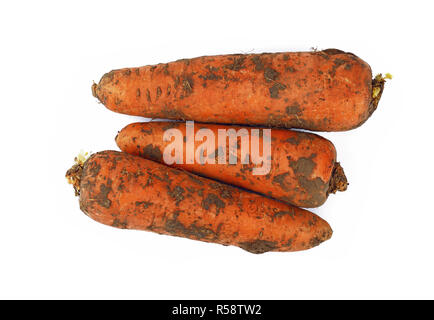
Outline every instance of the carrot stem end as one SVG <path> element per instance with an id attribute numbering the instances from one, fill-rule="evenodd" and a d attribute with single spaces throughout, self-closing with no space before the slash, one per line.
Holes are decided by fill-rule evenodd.
<path id="1" fill-rule="evenodd" d="M 336 162 L 333 169 L 332 176 L 332 177 L 330 181 L 329 188 L 327 194 L 333 193 L 333 194 L 337 192 L 338 191 L 343 191 L 347 190 L 348 184 L 349 184 L 344 172 L 344 171 L 339 162 Z"/>
<path id="2" fill-rule="evenodd" d="M 78 156 L 74 158 L 74 165 L 66 172 L 65 176 L 69 184 L 73 186 L 75 192 L 75 196 L 79 196 L 80 194 L 80 185 L 82 173 L 85 161 L 86 161 L 88 157 L 88 153 L 80 152 Z"/>

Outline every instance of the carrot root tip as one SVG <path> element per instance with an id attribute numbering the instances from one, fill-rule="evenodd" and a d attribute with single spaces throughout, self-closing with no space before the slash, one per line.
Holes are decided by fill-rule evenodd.
<path id="1" fill-rule="evenodd" d="M 347 190 L 348 182 L 346 177 L 344 171 L 339 162 L 336 162 L 332 173 L 332 177 L 329 185 L 329 189 L 327 193 L 328 194 L 333 193 L 333 194 L 337 192 L 338 191 L 343 191 Z"/>

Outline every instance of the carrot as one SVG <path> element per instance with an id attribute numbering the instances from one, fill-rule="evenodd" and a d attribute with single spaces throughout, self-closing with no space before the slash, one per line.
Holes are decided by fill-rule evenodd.
<path id="1" fill-rule="evenodd" d="M 187 147 L 186 124 L 182 122 L 149 122 L 131 124 L 122 129 L 115 138 L 117 144 L 122 151 L 156 161 L 168 164 L 204 176 L 260 193 L 296 206 L 309 208 L 321 206 L 326 200 L 329 194 L 346 190 L 347 182 L 344 172 L 340 165 L 336 160 L 336 151 L 334 145 L 329 141 L 315 134 L 281 129 L 271 129 L 270 167 L 261 174 L 254 174 L 253 168 L 261 167 L 261 163 L 257 165 L 252 161 L 253 148 L 252 137 L 255 134 L 259 135 L 259 152 L 264 152 L 264 130 L 256 128 L 194 123 L 194 131 L 195 136 L 204 128 L 209 129 L 213 134 L 214 145 L 208 154 L 212 161 L 207 163 L 196 161 L 187 164 Z M 236 164 L 230 164 L 226 154 L 225 165 L 219 158 L 219 152 L 228 154 L 229 147 L 224 148 L 219 144 L 218 131 L 223 130 L 235 129 L 240 134 L 242 128 L 248 137 L 247 146 L 243 146 L 242 136 L 239 140 L 233 140 L 237 145 L 237 160 Z M 182 160 L 174 163 L 167 163 L 164 159 L 163 153 L 170 152 L 169 146 L 174 143 L 179 144 L 182 151 Z M 182 135 L 176 140 L 163 141 L 164 136 L 170 129 L 178 129 Z M 242 154 L 249 156 L 250 161 L 244 164 L 240 161 L 246 157 L 240 154 L 243 148 L 248 151 Z M 201 142 L 195 142 L 194 147 L 195 155 L 201 147 Z M 225 136 L 226 146 L 231 145 L 230 139 Z M 189 143 L 193 142 L 193 135 Z M 263 163 L 262 168 L 267 169 Z"/>
<path id="2" fill-rule="evenodd" d="M 235 124 L 263 125 L 271 127 L 299 128 L 316 131 L 344 131 L 358 127 L 367 120 L 377 107 L 383 89 L 385 78 L 380 75 L 373 79 L 370 66 L 365 62 L 353 54 L 334 49 L 329 49 L 324 51 L 251 54 L 238 54 L 214 56 L 207 56 L 144 67 L 114 70 L 104 75 L 99 83 L 92 86 L 93 95 L 108 108 L 113 111 L 126 114 L 151 118 L 190 120 L 201 122 Z"/>
<path id="3" fill-rule="evenodd" d="M 79 195 L 80 209 L 91 218 L 101 223 L 119 228 L 146 230 L 162 234 L 184 237 L 191 239 L 236 246 L 253 253 L 261 253 L 269 251 L 297 251 L 311 248 L 330 238 L 333 232 L 327 222 L 310 212 L 267 198 L 166 166 L 138 157 L 114 151 L 104 151 L 92 155 L 87 161 L 77 163 L 67 172 L 66 176 Z"/>

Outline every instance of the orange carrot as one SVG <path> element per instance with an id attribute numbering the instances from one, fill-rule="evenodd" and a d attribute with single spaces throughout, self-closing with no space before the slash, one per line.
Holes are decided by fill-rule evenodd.
<path id="1" fill-rule="evenodd" d="M 381 76 L 372 79 L 371 66 L 353 54 L 334 49 L 329 49 L 324 51 L 251 54 L 239 54 L 202 57 L 143 67 L 114 70 L 104 75 L 99 83 L 92 86 L 92 92 L 106 107 L 113 111 L 126 114 L 151 118 L 175 119 L 214 123 L 261 125 L 272 127 L 299 128 L 317 131 L 344 131 L 358 127 L 367 120 L 377 107 L 383 89 L 385 78 Z"/>
<path id="2" fill-rule="evenodd" d="M 240 133 L 242 128 L 247 135 L 247 156 L 252 159 L 253 148 L 252 137 L 254 132 L 259 135 L 259 151 L 263 152 L 264 140 L 263 129 L 256 128 L 194 123 L 194 135 L 204 128 L 211 130 L 215 138 L 214 147 L 209 155 L 213 163 L 202 163 L 195 161 L 189 164 L 186 160 L 187 148 L 186 124 L 182 122 L 150 122 L 146 123 L 134 123 L 127 126 L 120 131 L 116 137 L 116 143 L 122 151 L 162 163 L 165 163 L 163 155 L 171 144 L 180 143 L 183 157 L 181 163 L 168 163 L 171 165 L 204 176 L 260 193 L 296 206 L 309 208 L 321 206 L 326 200 L 329 194 L 346 190 L 347 186 L 347 181 L 342 169 L 336 159 L 336 150 L 331 142 L 315 134 L 281 129 L 271 129 L 270 169 L 262 174 L 254 174 L 253 167 L 266 167 L 262 164 L 256 165 L 250 160 L 248 164 L 242 164 L 241 148 L 245 148 L 242 143 L 242 138 L 234 140 L 237 145 L 237 162 L 231 165 L 228 160 L 229 139 L 225 138 L 226 150 L 222 150 L 218 143 L 219 130 L 226 130 L 233 129 Z M 164 135 L 170 129 L 178 129 L 182 134 L 179 141 L 164 141 Z M 219 163 L 218 155 L 219 151 L 226 153 L 225 164 Z M 194 154 L 198 153 L 201 142 L 195 142 Z M 194 140 L 192 135 L 190 143 Z"/>
<path id="3" fill-rule="evenodd" d="M 79 195 L 80 208 L 83 212 L 96 221 L 113 227 L 151 231 L 159 233 L 226 245 L 234 245 L 253 253 L 261 253 L 269 251 L 297 251 L 311 248 L 330 238 L 333 232 L 327 222 L 310 212 L 245 191 L 131 155 L 113 151 L 104 151 L 92 155 L 87 161 L 76 164 L 65 174 Z"/>

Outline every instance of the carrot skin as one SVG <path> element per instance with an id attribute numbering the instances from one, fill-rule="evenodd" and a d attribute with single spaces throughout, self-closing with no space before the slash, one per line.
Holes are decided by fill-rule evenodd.
<path id="1" fill-rule="evenodd" d="M 116 112 L 143 117 L 184 120 L 194 120 L 200 122 L 236 124 L 261 125 L 272 127 L 298 128 L 316 131 L 344 131 L 358 127 L 367 120 L 377 107 L 379 96 L 373 100 L 373 84 L 371 68 L 368 64 L 353 54 L 334 49 L 329 49 L 324 51 L 251 54 L 238 54 L 214 56 L 207 56 L 144 67 L 114 70 L 104 75 L 99 82 L 92 87 L 93 94 L 109 109 Z"/>
<path id="2" fill-rule="evenodd" d="M 271 162 L 270 171 L 263 175 L 253 175 L 252 170 L 255 165 L 251 162 L 247 164 L 241 164 L 241 151 L 238 147 L 238 160 L 236 164 L 224 164 L 218 163 L 218 129 L 232 129 L 239 130 L 243 127 L 222 125 L 194 123 L 195 134 L 202 128 L 210 129 L 214 134 L 216 150 L 214 154 L 215 158 L 215 164 L 186 163 L 186 125 L 182 122 L 148 122 L 146 123 L 132 123 L 123 128 L 115 138 L 117 144 L 122 151 L 148 159 L 164 163 L 163 155 L 167 147 L 173 141 L 163 141 L 165 130 L 178 129 L 184 135 L 184 141 L 181 141 L 183 149 L 183 161 L 179 164 L 173 162 L 172 166 L 186 170 L 196 174 L 221 181 L 225 183 L 248 189 L 293 205 L 308 208 L 318 207 L 324 203 L 330 193 L 346 190 L 346 179 L 344 174 L 340 175 L 345 179 L 345 184 L 338 189 L 333 185 L 336 166 L 340 165 L 336 161 L 336 151 L 334 145 L 329 141 L 315 134 L 281 129 L 271 129 Z M 259 139 L 261 152 L 264 137 L 260 134 Z M 200 142 L 195 142 L 195 153 L 199 146 Z M 251 129 L 259 129 L 254 127 L 248 128 L 244 127 L 249 133 Z M 249 139 L 249 146 L 251 141 L 251 133 Z"/>
<path id="3" fill-rule="evenodd" d="M 234 245 L 253 253 L 261 253 L 269 251 L 297 251 L 311 248 L 330 238 L 333 233 L 328 223 L 311 212 L 284 204 L 261 196 L 175 169 L 138 157 L 114 151 L 104 151 L 92 155 L 84 164 L 80 179 L 80 208 L 87 215 L 100 223 L 119 228 L 153 231 L 162 234 L 184 237 L 191 239 L 228 245 Z"/>

